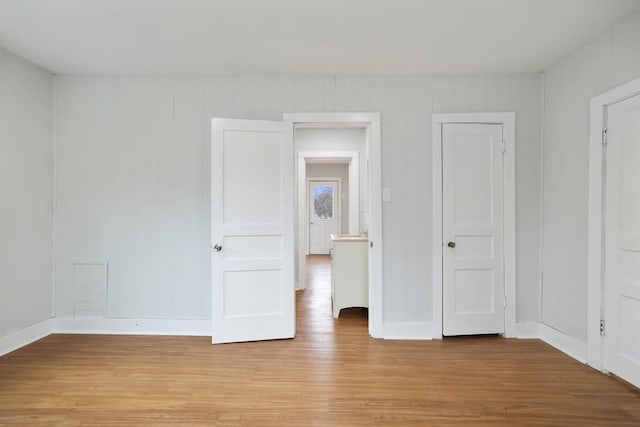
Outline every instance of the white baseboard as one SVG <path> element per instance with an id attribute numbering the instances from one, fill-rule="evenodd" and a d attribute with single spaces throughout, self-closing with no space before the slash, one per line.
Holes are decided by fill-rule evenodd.
<path id="1" fill-rule="evenodd" d="M 428 340 L 433 339 L 432 322 L 386 322 L 383 326 L 383 339 L 405 339 Z M 519 339 L 539 339 L 541 335 L 539 322 L 531 321 L 525 322 L 518 322 L 516 326 L 516 337 Z"/>
<path id="2" fill-rule="evenodd" d="M 583 363 L 586 363 L 587 357 L 587 343 L 568 335 L 549 326 L 541 323 L 540 326 L 540 339 L 577 360 Z"/>
<path id="3" fill-rule="evenodd" d="M 88 334 L 144 335 L 175 335 L 198 336 L 211 336 L 211 320 L 154 319 L 105 318 L 81 318 L 72 317 L 68 318 L 54 318 L 53 333 Z"/>
<path id="4" fill-rule="evenodd" d="M 536 321 L 525 321 L 521 322 L 517 322 L 516 327 L 516 337 L 519 339 L 539 339 L 541 335 L 540 328 L 540 323 Z"/>
<path id="5" fill-rule="evenodd" d="M 49 335 L 52 333 L 53 325 L 53 319 L 48 319 L 4 336 L 0 337 L 0 356 L 4 355 L 32 343 Z"/>
<path id="6" fill-rule="evenodd" d="M 45 337 L 53 333 L 86 334 L 146 335 L 173 335 L 196 336 L 211 336 L 211 320 L 152 319 L 89 318 L 51 318 L 9 334 L 0 338 L 0 356 L 4 355 Z"/>
<path id="7" fill-rule="evenodd" d="M 386 339 L 411 340 L 428 340 L 433 339 L 432 329 L 433 327 L 431 322 L 385 322 L 383 325 L 383 338 Z"/>
<path id="8" fill-rule="evenodd" d="M 140 335 L 176 335 L 211 336 L 211 320 L 145 319 L 93 318 L 52 318 L 27 327 L 4 336 L 0 338 L 0 356 L 6 354 L 47 336 L 52 333 L 105 334 Z M 535 322 L 517 322 L 517 338 L 539 338 L 549 344 L 581 362 L 585 363 L 587 358 L 587 344 L 574 337 L 565 334 L 549 326 Z M 385 322 L 383 326 L 383 339 L 411 340 L 428 340 L 433 338 L 431 322 Z"/>

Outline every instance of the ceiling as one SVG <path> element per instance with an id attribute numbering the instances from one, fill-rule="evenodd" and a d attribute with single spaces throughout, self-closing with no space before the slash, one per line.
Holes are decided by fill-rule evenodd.
<path id="1" fill-rule="evenodd" d="M 400 74 L 479 73 L 541 71 L 586 43 L 621 19 L 640 8 L 640 0 L 0 0 L 0 45 L 53 72 L 63 74 L 121 75 L 288 74 Z"/>

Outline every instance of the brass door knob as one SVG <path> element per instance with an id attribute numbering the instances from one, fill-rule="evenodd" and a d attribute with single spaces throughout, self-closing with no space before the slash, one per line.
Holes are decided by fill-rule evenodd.
<path id="1" fill-rule="evenodd" d="M 450 242 L 452 241 L 448 242 L 447 246 L 451 248 L 455 248 L 456 246 L 455 242 Z"/>

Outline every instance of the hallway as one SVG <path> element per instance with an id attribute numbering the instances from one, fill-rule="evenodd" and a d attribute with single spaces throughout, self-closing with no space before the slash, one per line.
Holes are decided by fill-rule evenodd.
<path id="1" fill-rule="evenodd" d="M 351 308 L 341 310 L 340 316 L 336 319 L 332 317 L 331 294 L 331 260 L 329 255 L 309 255 L 307 259 L 307 288 L 303 291 L 296 291 L 296 316 L 297 325 L 296 329 L 297 337 L 303 337 L 313 339 L 315 335 L 332 334 L 339 334 L 368 337 L 367 308 Z"/>

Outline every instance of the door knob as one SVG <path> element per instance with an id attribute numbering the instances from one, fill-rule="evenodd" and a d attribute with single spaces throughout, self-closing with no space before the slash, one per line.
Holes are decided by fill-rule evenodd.
<path id="1" fill-rule="evenodd" d="M 220 252 L 222 250 L 222 246 L 221 246 L 218 244 L 216 244 L 213 248 L 216 252 Z"/>
<path id="2" fill-rule="evenodd" d="M 448 242 L 447 246 L 451 248 L 455 248 L 456 246 L 455 242 L 450 242 L 452 241 Z"/>

